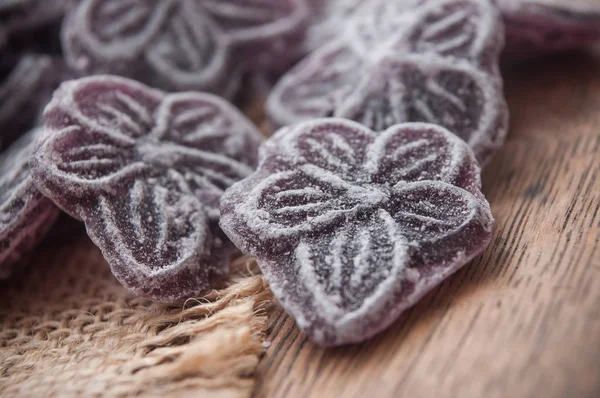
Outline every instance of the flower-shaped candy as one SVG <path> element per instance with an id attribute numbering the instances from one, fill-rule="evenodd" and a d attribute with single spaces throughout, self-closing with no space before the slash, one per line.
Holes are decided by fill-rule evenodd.
<path id="1" fill-rule="evenodd" d="M 169 91 L 204 90 L 216 92 L 230 97 L 236 92 L 242 71 L 271 64 L 284 59 L 288 41 L 292 40 L 303 31 L 308 12 L 305 0 L 89 0 L 83 0 L 67 18 L 63 25 L 62 40 L 67 62 L 75 69 L 84 73 L 111 73 L 134 78 Z"/>
<path id="2" fill-rule="evenodd" d="M 497 66 L 497 59 L 502 46 L 502 29 L 497 11 L 488 1 L 460 0 L 435 0 L 431 1 L 399 0 L 386 1 L 377 0 L 364 4 L 354 15 L 347 29 L 335 40 L 313 53 L 285 75 L 278 83 L 268 98 L 267 111 L 275 125 L 280 126 L 320 117 L 335 116 L 357 121 L 376 131 L 381 131 L 395 124 L 405 122 L 427 122 L 442 125 L 469 143 L 480 161 L 485 164 L 493 152 L 503 141 L 506 133 L 508 112 L 502 93 L 502 82 Z"/>
<path id="3" fill-rule="evenodd" d="M 361 341 L 384 329 L 429 290 L 483 250 L 489 242 L 493 221 L 488 204 L 480 191 L 479 167 L 469 146 L 440 126 L 420 123 L 400 124 L 378 133 L 350 120 L 331 118 L 307 122 L 281 130 L 264 145 L 259 168 L 253 175 L 227 189 L 221 201 L 221 228 L 241 250 L 255 256 L 274 293 L 302 330 L 313 340 L 324 345 L 334 345 Z"/>
<path id="4" fill-rule="evenodd" d="M 48 199 L 42 195 L 36 187 L 30 174 L 29 161 L 33 151 L 35 138 L 41 133 L 39 129 L 35 129 L 26 134 L 0 154 L 0 279 L 6 278 L 12 273 L 14 265 L 18 260 L 41 240 L 53 224 L 60 210 Z"/>
<path id="5" fill-rule="evenodd" d="M 117 279 L 132 291 L 161 300 L 170 300 L 187 296 L 209 288 L 213 277 L 222 275 L 226 270 L 228 252 L 217 228 L 220 195 L 228 186 L 250 174 L 255 166 L 260 136 L 257 130 L 236 110 L 226 102 L 210 94 L 191 93 L 165 94 L 128 79 L 108 76 L 97 76 L 64 83 L 55 94 L 45 113 L 46 121 L 44 134 L 38 141 L 32 163 L 32 174 L 41 191 L 69 214 L 84 221 L 90 237 L 101 249 Z"/>

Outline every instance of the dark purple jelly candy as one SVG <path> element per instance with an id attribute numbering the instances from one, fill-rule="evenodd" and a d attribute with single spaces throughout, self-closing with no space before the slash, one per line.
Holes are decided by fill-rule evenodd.
<path id="1" fill-rule="evenodd" d="M 10 275 L 16 262 L 42 239 L 54 222 L 59 213 L 59 209 L 48 199 L 41 194 L 36 187 L 30 174 L 29 160 L 33 151 L 34 140 L 42 131 L 33 129 L 0 154 L 0 279 L 5 279 Z"/>
<path id="2" fill-rule="evenodd" d="M 600 41 L 600 3 L 596 0 L 575 0 L 571 1 L 557 0 L 496 0 L 504 18 L 506 29 L 506 46 L 504 54 L 510 58 L 522 58 L 547 53 L 581 48 L 592 43 Z"/>
<path id="3" fill-rule="evenodd" d="M 166 94 L 131 80 L 112 76 L 97 76 L 63 83 L 46 109 L 44 134 L 37 142 L 36 150 L 31 163 L 33 176 L 41 191 L 69 214 L 84 221 L 90 238 L 99 246 L 117 279 L 131 291 L 159 300 L 170 300 L 187 297 L 209 288 L 214 277 L 225 275 L 229 251 L 217 228 L 220 196 L 227 187 L 250 174 L 257 163 L 257 149 L 261 140 L 259 132 L 230 104 L 212 94 L 190 93 Z"/>
<path id="4" fill-rule="evenodd" d="M 489 205 L 480 191 L 480 169 L 471 150 L 463 141 L 440 126 L 421 123 L 399 124 L 377 133 L 353 121 L 333 118 L 315 120 L 282 129 L 263 146 L 259 169 L 249 177 L 228 189 L 222 197 L 220 226 L 243 252 L 255 256 L 275 295 L 311 339 L 322 345 L 336 345 L 362 341 L 385 329 L 407 308 L 416 303 L 423 295 L 482 251 L 490 240 L 493 221 Z"/>
<path id="5" fill-rule="evenodd" d="M 258 62 L 264 65 L 278 60 L 286 49 L 286 38 L 292 38 L 303 28 L 306 15 L 304 0 L 252 0 L 248 1 L 232 0 L 177 0 L 173 1 L 155 0 L 84 0 L 69 15 L 63 25 L 62 39 L 66 60 L 71 67 L 83 73 L 111 73 L 134 78 L 169 91 L 198 90 L 211 91 L 230 97 L 237 91 L 242 73 L 252 67 L 251 63 Z"/>
<path id="6" fill-rule="evenodd" d="M 242 69 L 257 72 L 272 71 L 279 72 L 292 62 L 297 60 L 298 55 L 294 50 L 297 42 L 303 40 L 309 22 L 310 8 L 306 0 L 195 0 L 221 28 L 231 43 L 232 51 L 232 58 L 234 63 L 244 65 Z"/>
<path id="7" fill-rule="evenodd" d="M 276 126 L 289 125 L 318 117 L 336 116 L 357 121 L 378 132 L 400 122 L 427 122 L 442 125 L 470 144 L 480 162 L 485 163 L 497 147 L 501 145 L 506 135 L 508 111 L 502 94 L 502 82 L 497 65 L 498 55 L 502 47 L 502 27 L 496 10 L 488 1 L 458 0 L 409 1 L 408 0 L 367 2 L 357 11 L 343 34 L 325 46 L 314 52 L 284 76 L 275 87 L 267 101 L 267 112 Z"/>
<path id="8" fill-rule="evenodd" d="M 13 56 L 0 57 L 0 138 L 3 148 L 7 146 L 19 136 L 40 122 L 43 109 L 51 97 L 54 90 L 62 80 L 68 76 L 65 66 L 61 60 L 46 55 L 26 55 L 21 57 Z"/>

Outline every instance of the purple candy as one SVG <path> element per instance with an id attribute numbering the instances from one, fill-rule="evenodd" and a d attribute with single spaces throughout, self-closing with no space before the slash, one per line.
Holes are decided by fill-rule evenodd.
<path id="1" fill-rule="evenodd" d="M 381 131 L 395 124 L 405 122 L 427 122 L 442 125 L 470 144 L 480 162 L 486 163 L 495 149 L 502 144 L 506 135 L 508 112 L 502 93 L 502 81 L 496 64 L 503 40 L 502 26 L 496 9 L 488 1 L 460 0 L 442 0 L 422 1 L 397 0 L 368 2 L 357 11 L 344 32 L 333 41 L 313 53 L 285 75 L 277 84 L 268 99 L 267 111 L 275 126 L 289 125 L 314 118 L 334 116 L 359 121 L 374 130 Z"/>
<path id="2" fill-rule="evenodd" d="M 481 192 L 480 169 L 469 146 L 442 127 L 423 123 L 399 124 L 377 133 L 353 121 L 332 118 L 310 121 L 280 130 L 262 148 L 259 168 L 254 174 L 229 188 L 222 197 L 220 224 L 223 230 L 242 251 L 255 257 L 277 298 L 311 340 L 323 345 L 337 345 L 362 341 L 388 327 L 404 310 L 417 302 L 423 295 L 482 251 L 490 240 L 493 221 L 489 205 Z"/>
<path id="3" fill-rule="evenodd" d="M 53 90 L 68 76 L 65 66 L 61 60 L 46 55 L 27 55 L 20 57 L 4 56 L 0 62 L 0 138 L 4 147 L 10 144 L 19 136 L 40 122 L 43 108 L 51 98 Z"/>
<path id="4" fill-rule="evenodd" d="M 159 300 L 171 300 L 186 297 L 210 288 L 215 278 L 226 273 L 231 246 L 222 239 L 217 226 L 220 196 L 227 187 L 250 174 L 257 163 L 257 149 L 261 140 L 259 132 L 230 104 L 210 94 L 192 93 L 166 94 L 131 80 L 112 76 L 97 76 L 68 82 L 61 85 L 45 112 L 46 124 L 31 163 L 33 177 L 40 190 L 69 214 L 84 221 L 91 239 L 99 246 L 118 280 L 131 291 Z"/>
<path id="5" fill-rule="evenodd" d="M 134 78 L 148 84 L 170 91 L 196 90 L 211 91 L 230 97 L 238 90 L 242 72 L 278 62 L 285 56 L 289 40 L 296 40 L 296 36 L 304 30 L 308 12 L 305 0 L 133 0 L 84 0 L 67 18 L 63 26 L 62 39 L 66 60 L 71 67 L 83 73 L 111 73 Z"/>
<path id="6" fill-rule="evenodd" d="M 244 70 L 259 71 L 279 71 L 289 65 L 298 56 L 292 51 L 293 45 L 304 37 L 310 14 L 310 8 L 306 0 L 195 0 L 205 9 L 207 13 L 221 28 L 231 44 L 233 62 L 244 65 Z"/>
<path id="7" fill-rule="evenodd" d="M 7 278 L 12 272 L 15 264 L 22 256 L 28 252 L 43 238 L 54 222 L 59 213 L 59 209 L 48 199 L 41 194 L 36 187 L 30 174 L 29 162 L 33 149 L 35 139 L 42 131 L 33 129 L 0 154 L 0 279 Z"/>
<path id="8" fill-rule="evenodd" d="M 506 45 L 505 54 L 509 57 L 527 57 L 540 54 L 580 48 L 600 40 L 600 3 L 594 0 L 497 0 L 498 5 L 502 12 L 506 27 Z"/>

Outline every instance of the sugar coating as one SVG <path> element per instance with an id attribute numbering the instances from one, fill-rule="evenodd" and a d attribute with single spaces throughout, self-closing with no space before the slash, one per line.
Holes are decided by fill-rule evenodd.
<path id="1" fill-rule="evenodd" d="M 312 21 L 308 28 L 303 44 L 302 52 L 305 54 L 309 53 L 321 47 L 331 41 L 335 39 L 340 32 L 348 19 L 365 0 L 312 0 L 311 3 L 313 16 Z"/>
<path id="2" fill-rule="evenodd" d="M 308 12 L 305 0 L 141 0 L 83 0 L 68 16 L 63 25 L 62 40 L 66 60 L 71 67 L 85 74 L 110 73 L 133 78 L 168 91 L 184 91 L 188 90 L 211 91 L 230 98 L 237 91 L 242 73 L 259 66 L 263 68 L 272 63 L 278 62 L 286 50 L 287 42 L 304 30 Z"/>
<path id="3" fill-rule="evenodd" d="M 20 135 L 28 131 L 40 120 L 43 108 L 51 98 L 53 90 L 58 86 L 60 82 L 68 76 L 63 61 L 50 56 L 33 54 L 20 56 L 4 56 L 0 61 L 0 138 L 4 148 Z"/>
<path id="4" fill-rule="evenodd" d="M 355 122 L 338 118 L 324 118 L 281 129 L 262 146 L 258 171 L 226 190 L 221 200 L 221 228 L 242 251 L 255 257 L 277 298 L 311 339 L 322 345 L 337 345 L 362 341 L 383 330 L 428 291 L 483 250 L 490 240 L 493 219 L 489 205 L 481 192 L 480 169 L 469 146 L 443 127 L 422 123 L 397 124 L 381 132 L 375 132 Z"/>
<path id="5" fill-rule="evenodd" d="M 526 0 L 497 0 L 498 6 L 501 10 L 506 27 L 506 44 L 505 55 L 512 58 L 527 57 L 544 53 L 580 48 L 600 40 L 600 3 L 593 1 Z"/>
<path id="6" fill-rule="evenodd" d="M 5 44 L 9 37 L 14 34 L 29 34 L 31 30 L 35 29 L 41 26 L 60 22 L 61 19 L 70 6 L 70 0 L 2 0 L 0 3 L 0 49 Z"/>
<path id="7" fill-rule="evenodd" d="M 267 113 L 276 126 L 288 125 L 318 117 L 341 117 L 361 122 L 373 130 L 380 131 L 400 122 L 424 122 L 440 124 L 459 136 L 471 145 L 479 161 L 486 164 L 495 149 L 503 143 L 508 125 L 508 111 L 502 92 L 502 82 L 497 63 L 503 40 L 502 26 L 496 9 L 488 1 L 453 0 L 411 1 L 407 0 L 385 1 L 367 2 L 355 12 L 345 31 L 334 40 L 310 55 L 283 77 L 274 88 L 267 101 Z"/>
<path id="8" fill-rule="evenodd" d="M 227 187 L 250 174 L 256 165 L 260 134 L 233 106 L 212 94 L 188 93 L 167 94 L 131 80 L 112 76 L 95 76 L 63 83 L 45 110 L 45 126 L 43 136 L 38 139 L 31 165 L 35 181 L 41 191 L 69 214 L 84 221 L 91 239 L 99 246 L 118 280 L 130 290 L 157 300 L 171 300 L 185 297 L 210 288 L 213 277 L 225 275 L 231 247 L 217 228 L 220 196 Z"/>
<path id="9" fill-rule="evenodd" d="M 0 154 L 0 279 L 4 279 L 10 276 L 17 261 L 34 247 L 43 238 L 58 216 L 59 210 L 52 202 L 41 194 L 36 187 L 30 174 L 29 160 L 33 151 L 34 140 L 42 132 L 38 129 L 34 129 L 23 136 Z"/>

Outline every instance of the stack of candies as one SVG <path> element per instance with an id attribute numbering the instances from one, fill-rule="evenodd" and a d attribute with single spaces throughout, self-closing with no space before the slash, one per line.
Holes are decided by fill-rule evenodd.
<path id="1" fill-rule="evenodd" d="M 164 302 L 203 294 L 227 278 L 230 257 L 240 252 L 255 257 L 279 302 L 313 341 L 326 346 L 363 341 L 386 328 L 427 292 L 483 251 L 490 241 L 494 220 L 481 188 L 480 172 L 504 141 L 509 124 L 499 64 L 502 59 L 513 61 L 540 54 L 584 47 L 600 39 L 600 7 L 590 3 L 549 0 L 224 0 L 0 0 L 0 278 L 6 279 L 48 231 L 61 210 L 85 223 L 88 235 L 101 250 L 116 278 L 131 292 Z M 267 140 L 238 109 L 253 76 L 275 76 L 265 107 L 274 132 Z"/>

